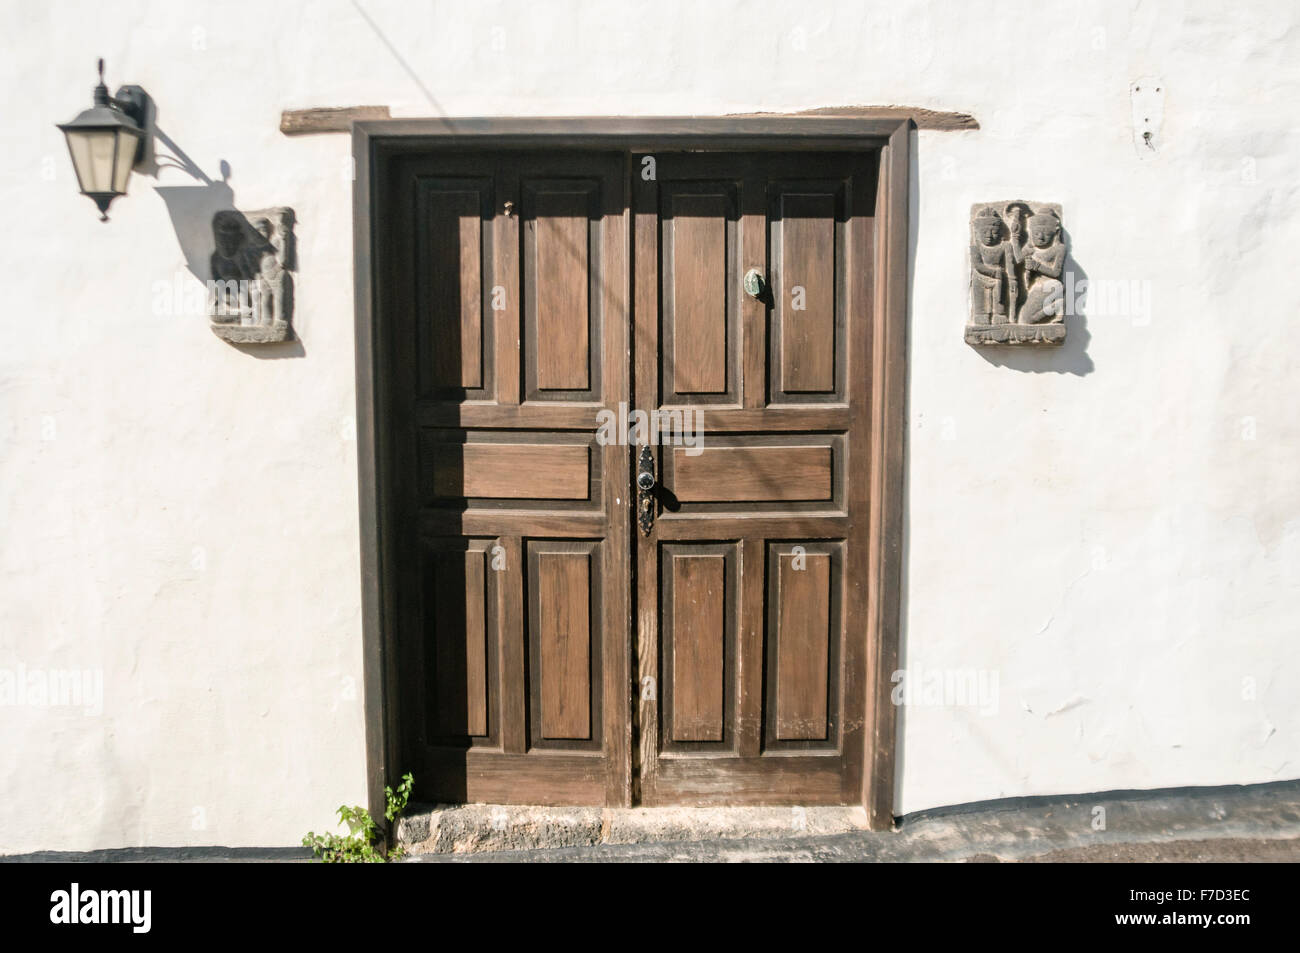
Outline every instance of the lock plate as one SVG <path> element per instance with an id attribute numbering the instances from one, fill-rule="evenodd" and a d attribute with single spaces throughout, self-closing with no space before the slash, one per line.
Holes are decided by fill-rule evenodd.
<path id="1" fill-rule="evenodd" d="M 637 519 L 639 528 L 644 536 L 649 536 L 654 522 L 656 503 L 654 491 L 656 481 L 655 474 L 655 463 L 651 449 L 647 445 L 642 447 L 639 455 L 636 481 Z"/>

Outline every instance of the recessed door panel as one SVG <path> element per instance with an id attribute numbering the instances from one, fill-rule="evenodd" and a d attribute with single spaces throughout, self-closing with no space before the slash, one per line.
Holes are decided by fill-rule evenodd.
<path id="1" fill-rule="evenodd" d="M 835 388 L 835 350 L 834 319 L 836 274 L 835 263 L 835 195 L 785 193 L 780 196 L 781 210 L 781 291 L 779 298 L 781 392 L 786 393 L 832 393 Z"/>
<path id="2" fill-rule="evenodd" d="M 773 750 L 811 745 L 790 746 L 786 742 L 820 742 L 816 747 L 835 744 L 839 682 L 838 661 L 843 630 L 839 620 L 840 592 L 840 542 L 769 543 L 768 564 L 775 569 L 768 575 L 768 703 L 771 709 L 767 743 Z"/>
<path id="3" fill-rule="evenodd" d="M 681 448 L 671 448 L 673 481 L 667 485 L 680 503 L 832 501 L 832 446 L 745 446 L 708 448 L 697 454 Z"/>
<path id="4" fill-rule="evenodd" d="M 416 190 L 417 241 L 417 284 L 416 303 L 421 315 L 417 326 L 419 393 L 486 400 L 491 397 L 492 370 L 492 327 L 484 321 L 485 299 L 484 276 L 492 270 L 492 245 L 490 228 L 493 191 L 492 179 L 425 176 L 419 180 Z"/>
<path id="5" fill-rule="evenodd" d="M 734 708 L 734 689 L 737 551 L 733 544 L 666 545 L 662 551 L 661 578 L 662 665 L 665 672 L 662 726 L 666 752 L 686 752 L 712 748 L 731 739 L 731 718 Z"/>
<path id="6" fill-rule="evenodd" d="M 843 402 L 845 384 L 848 266 L 848 204 L 852 198 L 853 180 L 782 180 L 768 184 L 769 214 L 768 228 L 772 271 L 772 299 L 768 369 L 771 405 Z"/>
<path id="7" fill-rule="evenodd" d="M 662 289 L 662 342 L 659 365 L 665 404 L 730 404 L 738 402 L 739 300 L 736 291 L 739 228 L 735 184 L 724 182 L 678 182 L 661 189 L 661 266 L 657 281 Z"/>
<path id="8" fill-rule="evenodd" d="M 423 448 L 425 472 L 429 475 L 428 499 L 441 501 L 471 499 L 552 500 L 588 501 L 591 497 L 591 447 L 584 442 L 544 443 L 517 436 L 510 442 L 466 442 L 438 440 L 435 434 L 428 434 Z"/>
<path id="9" fill-rule="evenodd" d="M 490 541 L 449 539 L 425 540 L 422 563 L 424 590 L 431 598 L 424 610 L 425 688 L 433 702 L 428 706 L 427 736 L 466 745 L 488 739 L 493 718 L 489 716 L 489 690 L 495 663 L 493 644 L 499 620 L 488 568 Z"/>
<path id="10" fill-rule="evenodd" d="M 599 401 L 599 362 L 593 362 L 593 353 L 599 353 L 601 328 L 601 241 L 600 184 L 592 179 L 524 179 L 522 183 L 524 342 L 523 354 L 527 401 Z"/>
<path id="11" fill-rule="evenodd" d="M 600 607 L 598 543 L 530 539 L 527 549 L 529 565 L 528 609 L 530 662 L 530 707 L 532 715 L 532 745 L 599 751 L 599 728 L 592 715 L 600 708 Z"/>

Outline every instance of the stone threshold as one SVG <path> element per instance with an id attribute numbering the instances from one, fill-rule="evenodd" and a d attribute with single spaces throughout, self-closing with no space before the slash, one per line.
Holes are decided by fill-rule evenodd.
<path id="1" fill-rule="evenodd" d="M 412 805 L 398 823 L 397 840 L 411 854 L 455 854 L 604 845 L 807 837 L 847 833 L 867 829 L 867 817 L 861 806 L 773 807 L 651 807 L 617 808 L 471 804 L 467 805 Z"/>
<path id="2" fill-rule="evenodd" d="M 1293 855 L 1300 844 L 1300 780 L 1258 784 L 1115 791 L 1002 799 L 920 811 L 897 818 L 895 830 L 871 832 L 861 807 L 813 807 L 621 808 L 494 805 L 414 805 L 398 825 L 397 838 L 413 860 L 479 856 L 507 859 L 550 856 L 553 860 L 680 859 L 780 859 L 805 854 L 812 860 L 844 859 L 902 861 L 1020 860 L 1129 848 L 1135 845 L 1263 843 L 1289 844 Z"/>

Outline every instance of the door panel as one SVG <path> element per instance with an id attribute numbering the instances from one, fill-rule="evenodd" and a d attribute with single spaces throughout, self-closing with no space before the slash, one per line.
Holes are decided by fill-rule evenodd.
<path id="1" fill-rule="evenodd" d="M 841 571 L 841 542 L 824 543 L 770 543 L 768 549 L 768 564 L 775 569 L 769 573 L 767 599 L 769 643 L 768 669 L 769 673 L 768 700 L 772 713 L 766 743 L 774 750 L 792 747 L 785 742 L 822 742 L 824 747 L 837 741 L 839 677 L 838 663 L 843 632 L 840 616 Z"/>
<path id="2" fill-rule="evenodd" d="M 790 518 L 805 513 L 837 518 L 844 512 L 846 437 L 838 433 L 816 434 L 755 433 L 743 431 L 713 432 L 721 414 L 703 414 L 697 419 L 705 429 L 700 447 L 661 446 L 659 452 L 661 494 L 673 522 L 686 522 L 688 516 L 702 514 L 718 516 L 729 513 L 753 519 L 765 514 Z"/>
<path id="3" fill-rule="evenodd" d="M 680 182 L 667 185 L 660 190 L 661 249 L 659 274 L 654 280 L 662 286 L 662 349 L 671 358 L 659 364 L 666 404 L 735 404 L 739 402 L 739 300 L 735 293 L 740 257 L 737 241 L 735 184 L 725 182 Z"/>
<path id="4" fill-rule="evenodd" d="M 735 666 L 737 550 L 733 544 L 692 543 L 665 546 L 661 568 L 661 586 L 665 611 L 661 617 L 665 674 L 663 693 L 664 742 L 667 749 L 677 751 L 707 750 L 734 743 L 734 688 L 726 678 Z"/>
<path id="5" fill-rule="evenodd" d="M 630 797 L 628 604 L 629 560 L 625 499 L 626 447 L 596 444 L 597 412 L 628 398 L 626 160 L 622 154 L 446 153 L 396 159 L 391 214 L 399 255 L 393 272 L 395 381 L 391 410 L 396 470 L 410 475 L 396 486 L 400 563 L 420 566 L 419 572 L 400 573 L 395 598 L 404 751 L 421 799 L 550 803 L 627 803 Z"/>
<path id="6" fill-rule="evenodd" d="M 493 706 L 489 691 L 496 664 L 494 645 L 499 622 L 494 589 L 488 566 L 489 540 L 443 539 L 424 540 L 423 578 L 425 587 L 441 608 L 429 627 L 433 650 L 427 656 L 426 682 L 433 687 L 431 703 L 427 708 L 429 737 L 449 739 L 467 737 L 473 741 L 487 740 L 495 729 L 500 714 L 489 714 Z"/>
<path id="7" fill-rule="evenodd" d="M 483 279 L 492 262 L 492 233 L 483 224 L 491 222 L 492 181 L 483 177 L 457 178 L 430 176 L 419 181 L 416 193 L 416 216 L 420 226 L 416 233 L 418 305 L 423 311 L 417 324 L 419 389 L 421 397 L 444 396 L 482 399 L 491 392 L 491 323 L 484 322 Z"/>
<path id="8" fill-rule="evenodd" d="M 598 563 L 598 543 L 543 540 L 528 541 L 529 582 L 528 594 L 532 667 L 533 745 L 539 748 L 556 747 L 600 751 L 600 725 L 592 716 L 600 710 L 600 681 L 593 676 L 600 671 L 600 586 Z"/>
<path id="9" fill-rule="evenodd" d="M 834 362 L 835 248 L 835 196 L 827 194 L 803 194 L 787 192 L 780 196 L 780 219 L 774 225 L 775 238 L 780 247 L 778 292 L 775 297 L 779 304 L 780 393 L 833 393 L 835 388 Z"/>
<path id="10" fill-rule="evenodd" d="M 640 798 L 646 804 L 857 803 L 861 792 L 864 714 L 867 511 L 864 482 L 870 409 L 867 352 L 848 353 L 849 340 L 865 340 L 871 326 L 875 167 L 868 155 L 657 154 L 657 180 L 634 183 L 636 408 L 698 410 L 703 445 L 676 445 L 667 431 L 655 452 L 658 477 L 656 517 L 649 535 L 637 535 L 637 661 L 642 690 L 638 713 Z M 742 275 L 752 267 L 763 273 L 767 287 L 755 298 L 743 292 Z M 672 417 L 663 416 L 660 431 L 672 430 Z"/>
<path id="11" fill-rule="evenodd" d="M 770 400 L 772 404 L 844 402 L 844 370 L 848 264 L 849 180 L 806 180 L 771 183 L 768 229 L 772 295 L 771 345 L 769 358 Z"/>
<path id="12" fill-rule="evenodd" d="M 665 487 L 681 502 L 725 502 L 830 501 L 832 497 L 832 454 L 830 446 L 736 446 L 705 449 L 696 456 L 692 450 L 672 447 L 671 483 L 665 482 Z"/>
<path id="13" fill-rule="evenodd" d="M 673 741 L 721 741 L 723 736 L 725 681 L 724 659 L 728 640 L 725 629 L 726 604 L 725 565 L 722 555 L 679 556 L 672 561 L 672 591 L 665 601 L 671 606 L 672 624 L 670 635 L 666 642 L 666 654 L 672 658 L 672 705 L 667 718 L 671 725 L 669 736 Z"/>
<path id="14" fill-rule="evenodd" d="M 567 445 L 544 445 L 520 443 L 470 444 L 434 442 L 431 449 L 426 471 L 432 479 L 432 497 L 442 499 L 483 498 L 589 500 L 589 452 L 587 446 Z M 517 466 L 525 458 L 530 465 L 524 469 Z"/>
<path id="15" fill-rule="evenodd" d="M 592 346 L 599 350 L 601 339 L 600 257 L 599 244 L 601 230 L 600 183 L 592 179 L 540 179 L 529 177 L 522 181 L 524 236 L 525 365 L 527 377 L 527 399 L 555 401 L 599 400 L 598 365 L 593 383 Z"/>

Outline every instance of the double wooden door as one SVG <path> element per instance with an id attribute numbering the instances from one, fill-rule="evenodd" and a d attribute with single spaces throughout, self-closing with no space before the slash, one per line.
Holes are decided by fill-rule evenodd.
<path id="1" fill-rule="evenodd" d="M 442 151 L 397 159 L 378 222 L 393 249 L 383 274 L 392 316 L 387 409 L 395 563 L 391 568 L 401 755 L 422 799 L 551 804 L 707 804 L 858 803 L 863 785 L 866 652 L 869 384 L 876 156 L 862 153 Z M 637 490 L 637 470 L 650 471 L 651 489 Z"/>

